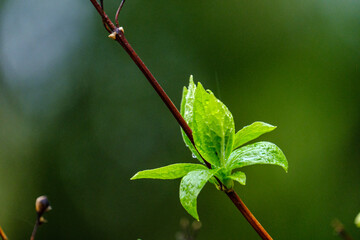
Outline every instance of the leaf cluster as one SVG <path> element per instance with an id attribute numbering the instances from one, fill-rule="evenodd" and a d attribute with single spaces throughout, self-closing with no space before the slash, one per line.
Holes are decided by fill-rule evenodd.
<path id="1" fill-rule="evenodd" d="M 286 158 L 282 151 L 274 144 L 266 141 L 247 144 L 251 141 L 268 132 L 273 131 L 276 127 L 263 122 L 255 122 L 248 126 L 244 127 L 236 133 L 233 116 L 227 107 L 209 90 L 205 90 L 200 82 L 196 86 L 191 75 L 188 88 L 184 87 L 181 105 L 181 114 L 193 132 L 194 146 L 183 130 L 181 130 L 184 142 L 191 152 L 193 156 L 199 160 L 200 164 L 183 163 L 173 164 L 168 166 L 150 170 L 140 171 L 131 178 L 132 180 L 144 178 L 157 179 L 174 179 L 181 178 L 180 189 L 180 201 L 185 210 L 196 219 L 199 220 L 197 209 L 197 198 L 204 185 L 209 182 L 215 185 L 219 190 L 228 191 L 232 189 L 235 181 L 245 186 L 246 181 L 246 177 L 245 173 L 238 170 L 243 167 L 258 164 L 268 164 L 281 166 L 287 172 L 288 166 Z M 207 168 L 204 164 L 204 160 L 211 164 L 211 169 Z"/>

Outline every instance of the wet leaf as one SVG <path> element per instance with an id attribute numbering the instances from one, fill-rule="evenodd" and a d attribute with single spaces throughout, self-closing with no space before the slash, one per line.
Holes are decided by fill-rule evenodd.
<path id="1" fill-rule="evenodd" d="M 235 133 L 235 129 L 233 117 L 231 113 L 225 105 L 213 95 L 213 93 L 204 89 L 199 82 L 195 94 L 195 98 L 193 110 L 193 134 L 196 147 L 202 156 L 213 165 L 217 167 L 225 165 L 225 161 L 231 153 L 233 145 Z"/>
<path id="2" fill-rule="evenodd" d="M 256 142 L 258 143 L 251 144 L 235 150 L 230 155 L 227 165 L 227 169 L 235 169 L 251 165 L 260 164 L 266 164 L 277 165 L 283 167 L 286 172 L 288 169 L 288 163 L 285 156 L 279 147 L 272 143 L 268 142 Z"/>
<path id="3" fill-rule="evenodd" d="M 183 93 L 181 104 L 180 112 L 184 119 L 192 130 L 193 124 L 193 105 L 195 98 L 195 97 L 196 86 L 193 81 L 193 76 L 191 75 L 189 80 L 189 84 L 188 89 L 184 86 Z M 192 153 L 199 161 L 203 163 L 203 161 L 201 157 L 183 130 L 181 129 L 182 136 L 186 146 L 189 148 Z"/>
<path id="4" fill-rule="evenodd" d="M 177 164 L 169 165 L 164 167 L 148 170 L 141 171 L 135 174 L 131 179 L 131 180 L 142 179 L 146 178 L 149 179 L 175 179 L 180 178 L 184 176 L 190 172 L 196 170 L 202 170 L 207 169 L 204 165 L 198 164 L 183 163 L 179 163 Z"/>
<path id="5" fill-rule="evenodd" d="M 181 180 L 180 189 L 180 201 L 182 205 L 188 213 L 196 219 L 199 220 L 199 217 L 197 211 L 197 198 L 201 190 L 211 177 L 215 174 L 217 170 L 205 169 L 207 170 L 198 170 L 190 172 Z"/>
<path id="6" fill-rule="evenodd" d="M 227 177 L 229 178 L 240 183 L 242 185 L 246 185 L 246 177 L 245 173 L 241 172 L 242 171 L 239 171 L 235 172 L 231 175 Z"/>
<path id="7" fill-rule="evenodd" d="M 244 127 L 239 131 L 236 133 L 235 138 L 233 150 L 248 142 L 255 139 L 264 134 L 268 132 L 273 131 L 277 127 L 263 122 L 255 122 L 250 125 Z"/>

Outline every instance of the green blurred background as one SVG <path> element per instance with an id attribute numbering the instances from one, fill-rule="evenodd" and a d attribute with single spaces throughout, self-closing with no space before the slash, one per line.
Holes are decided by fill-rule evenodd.
<path id="1" fill-rule="evenodd" d="M 37 239 L 115 239 L 172 240 L 179 227 L 179 220 L 183 217 L 191 218 L 180 205 L 178 198 L 179 181 L 129 180 L 136 171 L 181 162 L 194 162 L 189 151 L 185 148 L 176 122 L 135 65 L 117 43 L 107 38 L 99 16 L 89 1 L 53 0 L 1 0 L 0 6 L 0 224 L 11 239 L 27 239 L 31 233 L 35 219 L 34 202 L 37 196 L 47 194 L 54 209 L 47 216 L 49 223 L 40 228 Z M 355 228 L 353 221 L 360 209 L 360 71 L 360 0 L 252 1 L 240 0 L 216 1 L 158 1 L 128 0 L 121 14 L 120 21 L 130 42 L 178 107 L 183 86 L 188 84 L 189 75 L 214 92 L 232 111 L 237 129 L 258 120 L 279 126 L 276 131 L 261 138 L 274 142 L 285 152 L 289 162 L 288 175 L 280 167 L 256 166 L 244 169 L 248 177 L 246 186 L 237 186 L 238 193 L 274 239 L 338 239 L 329 223 L 335 218 L 340 219 L 355 239 L 360 237 L 360 229 Z M 208 184 L 200 195 L 198 202 L 199 215 L 203 225 L 197 239 L 259 239 L 255 232 L 235 208 L 227 197 Z M 120 1 L 105 0 L 107 12 L 112 17 Z"/>

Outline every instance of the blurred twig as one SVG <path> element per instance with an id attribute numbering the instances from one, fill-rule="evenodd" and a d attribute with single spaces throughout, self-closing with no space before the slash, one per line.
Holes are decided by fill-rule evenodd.
<path id="1" fill-rule="evenodd" d="M 51 210 L 51 207 L 49 202 L 46 196 L 41 196 L 37 198 L 35 203 L 35 207 L 37 214 L 37 216 L 33 231 L 31 236 L 30 240 L 34 240 L 39 226 L 44 223 L 46 222 L 46 221 L 43 216 L 44 213 Z"/>
<path id="2" fill-rule="evenodd" d="M 198 233 L 202 225 L 200 221 L 193 221 L 191 225 L 190 224 L 189 220 L 185 218 L 180 219 L 180 223 L 181 231 L 177 232 L 175 238 L 176 236 L 176 240 L 195 240 Z"/>
<path id="3" fill-rule="evenodd" d="M 335 233 L 343 239 L 346 240 L 353 240 L 353 239 L 346 231 L 343 224 L 337 219 L 334 219 L 331 224 L 334 229 Z"/>
<path id="4" fill-rule="evenodd" d="M 104 25 L 107 30 L 113 32 L 108 36 L 113 39 L 119 43 L 129 55 L 135 63 L 145 76 L 154 89 L 166 105 L 185 133 L 195 147 L 191 128 L 188 125 L 176 107 L 152 74 L 137 54 L 125 37 L 123 27 L 116 27 L 106 14 L 102 8 L 103 0 L 101 0 L 101 5 L 95 0 L 90 0 L 93 5 L 101 16 Z M 246 206 L 242 201 L 235 191 L 222 188 L 222 183 L 218 180 L 221 190 L 223 190 L 247 220 L 262 239 L 267 240 L 272 240 L 271 236 L 267 232 L 257 220 Z M 124 0 L 120 5 L 119 9 L 117 12 L 115 20 L 117 21 L 119 15 L 118 11 L 119 12 L 123 5 Z M 211 170 L 211 164 L 204 159 L 203 160 L 207 167 Z"/>
<path id="5" fill-rule="evenodd" d="M 0 225 L 0 235 L 2 240 L 8 240 L 7 236 L 6 235 Z"/>

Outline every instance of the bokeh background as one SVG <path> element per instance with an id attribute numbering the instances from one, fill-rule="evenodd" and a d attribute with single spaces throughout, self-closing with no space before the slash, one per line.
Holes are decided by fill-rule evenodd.
<path id="1" fill-rule="evenodd" d="M 89 1 L 53 0 L 1 0 L 0 8 L 0 224 L 11 239 L 27 239 L 31 233 L 35 219 L 34 202 L 37 196 L 47 194 L 54 209 L 47 216 L 49 223 L 40 228 L 37 239 L 121 239 L 172 240 L 179 229 L 179 220 L 184 217 L 190 219 L 178 200 L 179 181 L 129 180 L 136 171 L 181 162 L 195 162 L 182 142 L 178 125 L 139 70 L 117 43 L 107 38 L 99 16 Z M 275 142 L 285 153 L 290 164 L 287 175 L 280 167 L 258 166 L 246 168 L 247 185 L 235 187 L 239 194 L 274 239 L 338 239 L 329 223 L 335 218 L 340 219 L 353 237 L 360 239 L 360 230 L 353 225 L 354 218 L 360 210 L 360 14 L 360 0 L 252 1 L 241 0 L 215 1 L 204 1 L 128 0 L 121 14 L 120 21 L 130 42 L 178 107 L 183 86 L 187 85 L 190 73 L 207 88 L 211 89 L 232 111 L 237 129 L 259 120 L 279 126 L 277 130 L 260 138 Z M 200 194 L 198 206 L 202 226 L 198 240 L 219 239 L 260 239 L 226 196 L 208 184 Z M 120 1 L 105 0 L 107 12 L 112 17 Z"/>

